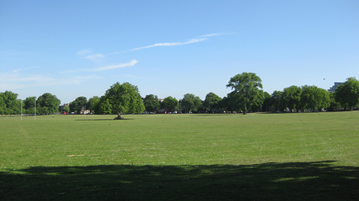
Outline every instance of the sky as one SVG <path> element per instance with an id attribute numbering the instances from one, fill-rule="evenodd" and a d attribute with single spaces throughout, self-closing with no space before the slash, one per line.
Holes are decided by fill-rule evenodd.
<path id="1" fill-rule="evenodd" d="M 11 91 L 18 94 L 19 99 L 34 96 L 38 97 L 44 93 L 51 93 L 61 100 L 61 104 L 69 103 L 81 96 L 88 98 L 104 95 L 107 89 L 116 82 L 122 83 L 127 82 L 137 86 L 142 97 L 153 94 L 161 98 L 172 97 L 180 99 L 187 93 L 192 93 L 204 100 L 206 95 L 212 92 L 223 98 L 232 90 L 226 87 L 231 77 L 244 72 L 253 72 L 262 79 L 263 90 L 271 94 L 276 90 L 280 90 L 293 85 L 299 86 L 312 85 L 328 89 L 336 82 L 343 82 L 349 77 L 359 77 L 359 1 L 338 0 L 282 1 L 213 1 L 209 0 L 183 1 L 117 1 L 113 0 L 101 1 L 36 1 L 14 1 L 0 0 L 0 92 Z"/>

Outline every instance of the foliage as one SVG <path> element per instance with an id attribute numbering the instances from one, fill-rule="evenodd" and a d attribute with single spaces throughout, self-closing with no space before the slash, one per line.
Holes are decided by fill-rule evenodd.
<path id="1" fill-rule="evenodd" d="M 271 100 L 270 103 L 272 107 L 273 107 L 275 112 L 279 111 L 283 111 L 284 110 L 284 106 L 283 106 L 284 104 L 282 102 L 282 96 L 283 92 L 281 91 L 274 91 L 271 96 Z"/>
<path id="2" fill-rule="evenodd" d="M 19 100 L 17 100 L 17 96 L 19 95 L 10 91 L 5 91 L 4 93 L 0 93 L 0 105 L 1 109 L 0 110 L 0 114 L 19 114 L 20 112 L 20 107 Z"/>
<path id="3" fill-rule="evenodd" d="M 170 112 L 174 112 L 174 111 L 178 110 L 179 105 L 179 101 L 176 99 L 170 96 L 168 97 L 167 97 L 163 100 L 162 105 L 162 106 Z"/>
<path id="4" fill-rule="evenodd" d="M 351 108 L 359 105 L 359 81 L 355 79 L 357 78 L 349 77 L 346 82 L 338 86 L 335 93 L 335 100 L 339 103 L 346 108 L 347 107 Z"/>
<path id="5" fill-rule="evenodd" d="M 292 113 L 293 108 L 298 110 L 300 108 L 301 100 L 302 89 L 300 87 L 296 86 L 291 86 L 289 87 L 284 89 L 284 90 L 281 97 L 283 101 L 283 104 L 289 108 Z"/>
<path id="6" fill-rule="evenodd" d="M 39 114 L 46 114 L 59 112 L 58 108 L 59 110 L 60 101 L 56 96 L 49 93 L 45 93 L 39 97 L 38 98 L 36 102 L 37 107 L 36 109 L 36 113 Z"/>
<path id="7" fill-rule="evenodd" d="M 70 111 L 70 107 L 67 105 L 65 105 L 62 109 L 63 111 L 69 113 Z"/>
<path id="8" fill-rule="evenodd" d="M 315 86 L 310 86 L 306 85 L 302 87 L 301 104 L 301 109 L 312 109 L 313 111 L 316 109 L 320 110 L 320 109 L 329 107 L 330 105 L 330 97 L 329 92 L 324 89 L 319 88 Z"/>
<path id="9" fill-rule="evenodd" d="M 220 110 L 221 106 L 220 104 L 222 100 L 223 99 L 219 97 L 219 96 L 212 92 L 211 92 L 207 94 L 205 100 L 203 104 L 203 106 L 206 110 L 213 111 L 215 110 L 217 112 Z"/>
<path id="10" fill-rule="evenodd" d="M 91 112 L 96 113 L 96 111 L 99 109 L 100 99 L 101 101 L 100 97 L 96 96 L 94 96 L 88 100 L 86 108 L 90 110 Z"/>
<path id="11" fill-rule="evenodd" d="M 156 95 L 150 94 L 151 95 L 146 95 L 144 102 L 144 106 L 145 106 L 147 112 L 154 112 L 160 108 L 160 102 L 158 101 L 158 97 Z"/>
<path id="12" fill-rule="evenodd" d="M 186 93 L 188 94 L 185 94 L 182 100 L 181 105 L 185 112 L 189 112 L 189 113 L 193 111 L 193 112 L 197 112 L 198 110 L 202 105 L 201 99 L 193 94 Z"/>
<path id="13" fill-rule="evenodd" d="M 33 109 L 35 107 L 35 103 L 36 97 L 28 97 L 23 101 L 23 105 L 24 107 L 27 111 L 30 109 Z M 32 114 L 34 113 L 29 113 L 29 111 L 28 114 Z"/>
<path id="14" fill-rule="evenodd" d="M 122 84 L 121 84 L 117 82 L 115 84 L 110 87 L 111 88 L 107 90 L 105 94 L 105 100 L 108 100 L 112 108 L 112 112 L 117 112 L 118 116 L 118 118 L 121 118 L 121 113 L 142 113 L 145 109 L 142 99 L 139 93 L 138 87 L 130 84 L 131 83 L 126 82 Z"/>
<path id="15" fill-rule="evenodd" d="M 84 110 L 87 104 L 87 98 L 82 96 L 81 97 L 77 97 L 74 101 L 69 104 L 70 110 L 70 111 L 75 113 L 79 113 L 83 110 Z"/>
<path id="16" fill-rule="evenodd" d="M 264 98 L 262 107 L 262 111 L 269 111 L 269 110 L 271 106 L 271 96 L 268 92 L 264 92 Z"/>
<path id="17" fill-rule="evenodd" d="M 104 98 L 103 96 L 103 99 L 105 100 L 102 100 L 99 105 L 98 113 L 103 114 L 111 114 L 112 112 L 112 105 L 110 103 L 109 99 L 105 99 Z"/>
<path id="18" fill-rule="evenodd" d="M 263 88 L 261 81 L 261 80 L 255 73 L 251 73 L 243 72 L 242 74 L 238 74 L 231 78 L 229 82 L 226 86 L 231 88 L 234 92 L 238 94 L 238 104 L 239 108 L 243 111 L 243 114 L 246 114 L 248 109 L 252 108 L 252 106 L 257 106 L 261 107 L 261 99 L 263 102 L 264 98 L 263 91 L 259 89 Z"/>

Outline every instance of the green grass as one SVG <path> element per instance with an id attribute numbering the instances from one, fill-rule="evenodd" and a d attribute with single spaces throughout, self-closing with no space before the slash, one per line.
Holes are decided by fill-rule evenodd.
<path id="1" fill-rule="evenodd" d="M 0 200 L 86 200 L 90 199 L 111 200 L 232 200 L 244 199 L 255 200 L 359 200 L 359 112 L 333 112 L 327 113 L 276 114 L 249 114 L 245 116 L 230 114 L 125 115 L 126 120 L 112 120 L 115 116 L 69 115 L 39 116 L 35 122 L 32 117 L 7 117 L 0 117 Z"/>

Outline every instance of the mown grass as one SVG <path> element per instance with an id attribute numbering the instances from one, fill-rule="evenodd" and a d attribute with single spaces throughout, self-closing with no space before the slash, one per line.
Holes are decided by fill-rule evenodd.
<path id="1" fill-rule="evenodd" d="M 359 200 L 359 112 L 333 112 L 327 113 L 276 114 L 251 114 L 247 115 L 221 114 L 137 115 L 125 115 L 126 120 L 112 120 L 115 116 L 91 115 L 84 116 L 72 115 L 38 116 L 35 122 L 32 117 L 7 117 L 0 118 L 1 137 L 0 146 L 0 199 L 7 200 L 86 200 L 90 199 L 115 200 L 235 200 L 239 199 L 262 200 L 272 199 L 287 200 Z"/>

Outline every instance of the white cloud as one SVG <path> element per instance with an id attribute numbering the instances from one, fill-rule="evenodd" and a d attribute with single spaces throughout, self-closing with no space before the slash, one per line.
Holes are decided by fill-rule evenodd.
<path id="1" fill-rule="evenodd" d="M 12 71 L 12 72 L 16 72 L 24 70 L 37 68 L 39 67 L 28 67 L 30 68 L 17 69 Z"/>
<path id="2" fill-rule="evenodd" d="M 11 90 L 20 88 L 39 87 L 58 85 L 77 84 L 81 82 L 77 79 L 72 78 L 68 79 L 56 79 L 50 76 L 42 75 L 22 75 L 18 73 L 0 73 L 0 91 Z"/>
<path id="3" fill-rule="evenodd" d="M 87 49 L 79 51 L 76 53 L 81 56 L 84 56 L 92 52 L 94 52 L 90 49 Z"/>
<path id="4" fill-rule="evenodd" d="M 227 34 L 229 33 L 214 33 L 210 34 L 202 35 L 194 39 L 189 40 L 189 41 L 184 42 L 180 42 L 162 43 L 155 43 L 157 44 L 142 47 L 136 48 L 131 49 L 130 51 L 145 49 L 160 46 L 173 46 L 184 45 L 188 44 L 195 43 L 203 41 L 208 40 L 209 37 L 217 36 Z"/>
<path id="5" fill-rule="evenodd" d="M 180 42 L 164 43 L 155 43 L 157 44 L 142 47 L 136 48 L 131 49 L 131 51 L 143 49 L 155 47 L 160 46 L 173 46 L 184 45 L 194 43 L 200 42 L 208 39 L 206 38 L 200 38 L 196 39 L 192 39 L 188 41 L 184 42 Z"/>
<path id="6" fill-rule="evenodd" d="M 139 62 L 136 60 L 132 60 L 128 63 L 125 63 L 121 64 L 121 63 L 117 65 L 106 66 L 90 70 L 93 71 L 102 71 L 115 69 L 120 68 L 128 67 L 133 66 Z"/>
<path id="7" fill-rule="evenodd" d="M 98 61 L 103 58 L 106 57 L 102 54 L 92 54 L 94 55 L 89 55 L 84 58 L 94 61 Z"/>

